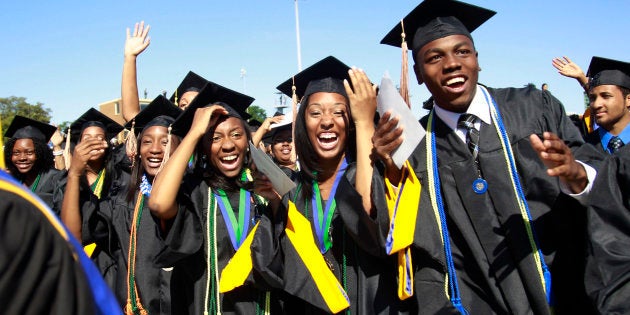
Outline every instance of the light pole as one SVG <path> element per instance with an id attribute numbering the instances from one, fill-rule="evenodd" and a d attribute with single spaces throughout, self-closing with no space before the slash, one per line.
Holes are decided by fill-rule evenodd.
<path id="1" fill-rule="evenodd" d="M 296 27 L 296 34 L 297 52 L 298 68 L 298 72 L 302 71 L 301 53 L 300 34 L 299 19 L 298 4 L 298 0 L 294 0 L 295 15 Z"/>
<path id="2" fill-rule="evenodd" d="M 246 94 L 246 79 L 245 81 L 246 72 L 245 68 L 242 67 L 240 71 L 240 76 L 243 82 L 243 94 Z"/>

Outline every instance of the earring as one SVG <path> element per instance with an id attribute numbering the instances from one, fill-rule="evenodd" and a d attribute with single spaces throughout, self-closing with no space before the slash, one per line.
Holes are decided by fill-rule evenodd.
<path id="1" fill-rule="evenodd" d="M 482 71 L 482 68 L 480 67 L 478 67 L 478 71 Z"/>

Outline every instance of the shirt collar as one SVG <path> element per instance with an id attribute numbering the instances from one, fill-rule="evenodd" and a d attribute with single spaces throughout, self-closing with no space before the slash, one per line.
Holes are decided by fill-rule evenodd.
<path id="1" fill-rule="evenodd" d="M 491 105 L 487 103 L 484 93 L 489 93 L 486 91 L 482 91 L 482 87 L 479 85 L 477 85 L 475 95 L 473 99 L 466 112 L 466 113 L 473 114 L 479 118 L 486 124 L 491 124 L 491 119 L 489 107 Z M 459 118 L 463 113 L 458 113 L 449 111 L 443 108 L 438 104 L 434 102 L 435 114 L 446 124 L 453 130 L 457 130 L 457 125 Z"/>
<path id="2" fill-rule="evenodd" d="M 613 135 L 609 132 L 603 128 L 599 127 L 597 130 L 599 134 L 601 143 L 604 150 L 608 152 L 608 153 L 612 153 L 608 150 L 608 144 L 614 135 Z M 623 142 L 625 146 L 626 145 L 630 142 L 630 124 L 628 124 L 622 131 L 618 136 Z"/>

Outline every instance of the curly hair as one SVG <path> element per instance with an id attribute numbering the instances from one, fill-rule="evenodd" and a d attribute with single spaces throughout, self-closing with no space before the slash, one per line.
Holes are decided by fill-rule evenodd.
<path id="1" fill-rule="evenodd" d="M 30 172 L 35 172 L 36 174 L 55 167 L 54 158 L 52 153 L 52 149 L 45 143 L 36 139 L 28 138 L 32 140 L 35 148 L 35 154 L 36 160 Z M 8 170 L 17 180 L 22 181 L 26 178 L 26 174 L 21 174 L 12 161 L 12 155 L 15 144 L 19 139 L 11 138 L 6 142 L 4 149 L 4 155 Z"/>

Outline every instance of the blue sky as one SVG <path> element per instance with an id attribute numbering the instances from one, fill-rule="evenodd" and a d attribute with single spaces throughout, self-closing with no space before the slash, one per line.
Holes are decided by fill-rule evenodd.
<path id="1" fill-rule="evenodd" d="M 190 69 L 212 81 L 255 97 L 255 104 L 264 108 L 271 115 L 278 98 L 275 87 L 298 71 L 295 34 L 294 0 L 200 1 L 179 2 L 169 1 L 3 1 L 0 5 L 0 37 L 3 43 L 0 53 L 0 97 L 23 96 L 31 103 L 40 102 L 52 109 L 53 122 L 71 121 L 96 104 L 119 97 L 125 29 L 142 20 L 151 25 L 151 44 L 138 60 L 138 81 L 140 96 L 146 88 L 150 99 L 165 90 L 170 94 Z M 530 82 L 539 86 L 544 82 L 548 83 L 553 94 L 561 100 L 568 112 L 583 112 L 583 91 L 574 80 L 560 76 L 551 64 L 552 57 L 568 55 L 586 71 L 592 55 L 630 61 L 627 14 L 630 10 L 630 0 L 587 1 L 583 0 L 527 1 L 472 0 L 467 2 L 497 11 L 495 16 L 473 33 L 481 65 L 480 82 L 492 87 L 522 86 Z M 386 70 L 398 82 L 400 70 L 400 49 L 378 44 L 383 36 L 420 1 L 414 0 L 375 1 L 371 0 L 299 0 L 302 64 L 304 68 L 331 54 L 348 64 L 364 68 L 373 82 L 378 82 Z M 430 96 L 425 87 L 417 85 L 411 73 L 410 84 L 414 112 L 419 117 L 425 114 L 420 104 Z M 247 75 L 241 77 L 243 67 Z"/>

